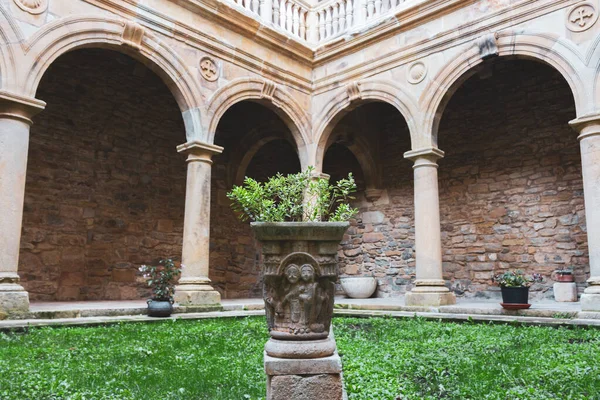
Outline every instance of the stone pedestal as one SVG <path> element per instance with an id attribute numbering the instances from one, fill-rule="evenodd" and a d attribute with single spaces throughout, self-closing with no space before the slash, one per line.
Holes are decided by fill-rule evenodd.
<path id="1" fill-rule="evenodd" d="M 337 254 L 339 244 L 349 224 L 336 222 L 251 223 L 256 236 L 262 245 L 264 283 L 263 292 L 268 329 L 271 338 L 265 346 L 265 371 L 267 375 L 267 400 L 343 400 L 342 369 L 331 327 L 335 290 L 334 283 L 338 277 Z"/>
<path id="2" fill-rule="evenodd" d="M 405 301 L 407 306 L 437 306 L 455 304 L 456 300 L 455 296 L 445 285 L 442 272 L 441 227 L 440 222 L 437 165 L 437 160 L 445 155 L 441 150 L 432 148 L 407 152 L 404 157 L 414 161 L 414 182 L 416 269 L 416 275 L 415 288 L 406 294 Z"/>
<path id="3" fill-rule="evenodd" d="M 554 295 L 555 301 L 560 302 L 575 302 L 578 300 L 576 283 L 572 282 L 557 282 L 553 284 Z"/>
<path id="4" fill-rule="evenodd" d="M 202 309 L 212 309 L 220 307 L 220 294 L 210 285 L 209 272 L 209 244 L 210 222 L 210 195 L 212 155 L 221 153 L 223 148 L 193 140 L 178 147 L 178 151 L 188 155 L 187 161 L 188 165 L 186 188 L 186 194 L 182 256 L 182 262 L 184 266 L 179 283 L 176 287 L 174 299 L 179 305 Z"/>
<path id="5" fill-rule="evenodd" d="M 267 375 L 267 400 L 343 400 L 342 364 L 339 355 L 335 353 L 328 357 L 313 359 L 288 359 L 271 357 L 265 351 L 265 371 Z"/>
<path id="6" fill-rule="evenodd" d="M 582 311 L 600 312 L 600 115 L 594 115 L 579 118 L 570 122 L 572 127 L 579 132 L 582 166 L 586 220 L 590 269 L 590 277 L 587 281 L 589 286 L 585 290 L 581 297 L 581 303 Z"/>
<path id="7" fill-rule="evenodd" d="M 0 221 L 0 309 L 9 314 L 27 312 L 29 308 L 29 295 L 19 283 L 18 266 L 24 198 L 28 151 L 29 133 L 32 116 L 43 110 L 45 103 L 35 99 L 23 98 L 12 93 L 0 92 L 0 208 L 1 212 Z"/>

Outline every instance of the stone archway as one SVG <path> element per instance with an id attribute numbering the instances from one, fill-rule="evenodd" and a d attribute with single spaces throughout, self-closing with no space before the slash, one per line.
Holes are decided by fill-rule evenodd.
<path id="1" fill-rule="evenodd" d="M 67 53 L 56 59 L 46 72 L 38 88 L 37 97 L 47 100 L 47 110 L 39 115 L 31 129 L 19 271 L 24 285 L 33 300 L 122 300 L 147 298 L 148 289 L 136 270 L 140 264 L 153 263 L 164 257 L 180 257 L 185 191 L 185 164 L 174 148 L 185 140 L 185 129 L 179 108 L 166 85 L 148 68 L 130 57 L 105 49 L 83 49 Z"/>

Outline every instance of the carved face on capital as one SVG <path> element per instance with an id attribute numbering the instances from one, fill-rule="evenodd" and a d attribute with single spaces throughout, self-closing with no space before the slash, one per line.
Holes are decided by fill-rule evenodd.
<path id="1" fill-rule="evenodd" d="M 294 284 L 298 282 L 300 278 L 300 269 L 297 265 L 293 264 L 288 265 L 285 270 L 285 275 L 287 279 L 290 283 Z"/>
<path id="2" fill-rule="evenodd" d="M 314 279 L 315 271 L 314 273 L 314 268 L 309 264 L 303 264 L 301 268 L 301 276 L 303 281 L 308 282 L 312 282 Z"/>

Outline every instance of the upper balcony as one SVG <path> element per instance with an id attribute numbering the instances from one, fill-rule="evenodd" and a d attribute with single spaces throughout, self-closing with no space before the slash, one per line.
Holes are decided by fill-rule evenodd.
<path id="1" fill-rule="evenodd" d="M 289 36 L 312 48 L 320 47 L 348 33 L 364 31 L 369 25 L 374 25 L 394 15 L 403 9 L 423 2 L 423 0 L 328 0 L 320 2 L 316 2 L 305 0 L 222 0 L 234 8 L 249 15 L 258 20 L 263 24 Z"/>

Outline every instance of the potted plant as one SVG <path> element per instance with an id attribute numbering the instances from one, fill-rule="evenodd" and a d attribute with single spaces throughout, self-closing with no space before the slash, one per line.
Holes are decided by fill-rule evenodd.
<path id="1" fill-rule="evenodd" d="M 525 276 L 522 271 L 516 270 L 518 271 L 508 271 L 494 276 L 492 280 L 500 286 L 502 295 L 503 302 L 500 304 L 507 309 L 523 309 L 528 308 L 532 305 L 528 303 L 529 287 L 536 282 L 542 282 L 542 275 L 535 273 L 530 277 Z"/>
<path id="2" fill-rule="evenodd" d="M 263 293 L 268 326 L 271 338 L 264 348 L 270 357 L 292 358 L 314 358 L 332 355 L 335 350 L 335 342 L 328 339 L 334 303 L 334 284 L 338 277 L 337 254 L 339 244 L 349 225 L 348 220 L 358 212 L 347 203 L 356 188 L 352 174 L 332 185 L 327 180 L 315 176 L 312 167 L 303 172 L 285 176 L 278 174 L 262 184 L 246 176 L 243 186 L 236 186 L 228 193 L 233 209 L 239 213 L 242 220 L 252 220 L 251 226 L 261 246 L 264 278 Z"/>
<path id="3" fill-rule="evenodd" d="M 573 270 L 572 266 L 567 268 L 559 269 L 554 271 L 552 275 L 552 279 L 557 282 L 574 282 Z"/>
<path id="4" fill-rule="evenodd" d="M 140 266 L 139 270 L 147 281 L 148 285 L 152 290 L 152 297 L 147 301 L 148 305 L 148 316 L 155 317 L 168 317 L 172 314 L 173 308 L 173 297 L 175 290 L 175 285 L 177 278 L 181 273 L 183 266 L 177 267 L 173 260 L 169 258 L 160 260 L 158 265 L 153 265 L 149 266 L 145 265 Z"/>

